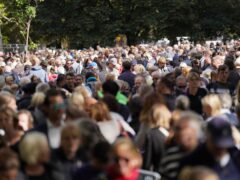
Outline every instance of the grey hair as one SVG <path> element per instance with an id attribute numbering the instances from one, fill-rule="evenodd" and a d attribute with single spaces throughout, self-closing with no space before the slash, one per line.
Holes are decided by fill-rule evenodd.
<path id="1" fill-rule="evenodd" d="M 196 130 L 198 139 L 200 140 L 203 139 L 204 135 L 203 137 L 203 129 L 202 131 L 203 126 L 203 122 L 204 122 L 202 117 L 199 115 L 191 111 L 187 111 L 183 112 L 180 116 L 179 122 L 184 121 L 188 120 L 187 121 L 189 122 L 189 126 L 194 129 Z"/>
<path id="2" fill-rule="evenodd" d="M 36 92 L 39 92 L 46 93 L 50 88 L 49 84 L 45 83 L 39 83 L 36 87 Z"/>
<path id="3" fill-rule="evenodd" d="M 181 110 L 188 110 L 190 105 L 190 102 L 188 97 L 184 95 L 179 95 L 176 99 L 176 104 L 175 108 Z"/>

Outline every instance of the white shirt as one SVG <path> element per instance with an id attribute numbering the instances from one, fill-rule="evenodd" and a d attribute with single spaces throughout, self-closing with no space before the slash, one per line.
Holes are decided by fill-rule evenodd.
<path id="1" fill-rule="evenodd" d="M 61 122 L 61 126 L 57 127 L 55 127 L 48 119 L 47 121 L 48 135 L 50 146 L 53 149 L 55 149 L 59 147 L 60 145 L 61 130 L 62 128 L 63 122 Z"/>

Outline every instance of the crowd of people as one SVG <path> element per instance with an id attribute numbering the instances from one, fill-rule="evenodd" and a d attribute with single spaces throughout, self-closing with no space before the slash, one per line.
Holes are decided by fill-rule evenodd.
<path id="1" fill-rule="evenodd" d="M 114 47 L 101 47 L 78 50 L 52 50 L 48 49 L 40 50 L 23 55 L 17 52 L 5 53 L 0 53 L 0 180 L 105 180 L 115 180 L 160 179 L 169 180 L 240 180 L 240 84 L 240 46 L 237 41 L 231 44 L 217 43 L 209 46 L 205 45 L 184 43 L 172 46 L 160 44 L 142 44 L 134 46 Z"/>

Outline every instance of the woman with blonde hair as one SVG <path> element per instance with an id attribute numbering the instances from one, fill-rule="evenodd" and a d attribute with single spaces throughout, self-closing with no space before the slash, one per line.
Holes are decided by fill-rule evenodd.
<path id="1" fill-rule="evenodd" d="M 151 128 L 146 135 L 146 141 L 145 146 L 143 150 L 143 169 L 147 169 L 148 170 L 152 169 L 157 172 L 160 167 L 160 162 L 163 156 L 164 151 L 165 143 L 169 135 L 171 113 L 167 107 L 163 104 L 155 104 L 151 109 L 151 113 L 149 118 L 150 120 Z"/>
<path id="2" fill-rule="evenodd" d="M 206 96 L 202 99 L 203 112 L 207 119 L 207 121 L 211 121 L 211 120 L 213 117 L 221 115 L 221 109 L 222 107 L 220 99 L 218 95 L 216 94 L 210 94 Z"/>
<path id="3" fill-rule="evenodd" d="M 142 163 L 142 158 L 140 153 L 136 147 L 130 139 L 124 138 L 120 138 L 114 143 L 113 148 L 113 155 L 114 159 L 113 163 L 110 167 L 108 172 L 108 176 L 109 178 L 114 180 L 121 179 L 129 179 L 133 180 L 138 179 L 141 175 L 139 171 L 140 168 Z"/>

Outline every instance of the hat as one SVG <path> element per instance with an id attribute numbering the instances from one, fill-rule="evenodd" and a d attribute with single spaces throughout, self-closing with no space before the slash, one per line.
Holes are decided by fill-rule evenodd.
<path id="1" fill-rule="evenodd" d="M 225 118 L 221 117 L 215 117 L 209 122 L 207 126 L 207 130 L 210 135 L 212 139 L 212 141 L 217 147 L 222 148 L 230 148 L 235 146 L 234 140 L 232 134 L 232 130 L 231 125 Z"/>
<path id="2" fill-rule="evenodd" d="M 98 67 L 97 63 L 95 62 L 91 62 L 93 63 L 88 64 L 87 68 L 90 69 L 90 68 L 97 69 Z"/>
<path id="3" fill-rule="evenodd" d="M 0 62 L 0 66 L 3 67 L 7 66 L 6 65 L 6 63 L 4 62 Z"/>
<path id="4" fill-rule="evenodd" d="M 109 62 L 113 64 L 113 65 L 117 65 L 118 63 L 117 64 L 117 59 L 115 58 L 111 58 Z"/>

